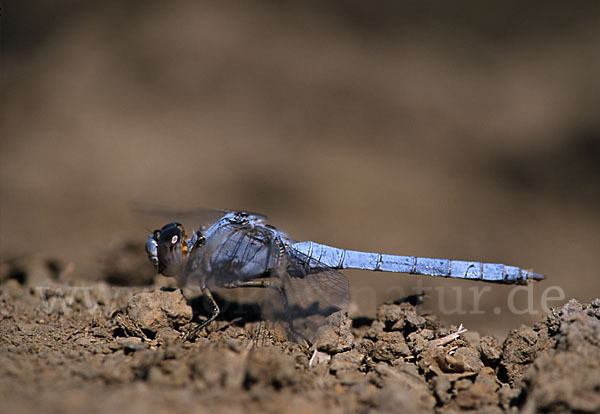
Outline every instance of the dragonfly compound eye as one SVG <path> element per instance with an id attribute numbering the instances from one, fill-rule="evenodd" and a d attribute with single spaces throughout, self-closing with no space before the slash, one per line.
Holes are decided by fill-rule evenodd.
<path id="1" fill-rule="evenodd" d="M 157 256 L 158 263 L 157 268 L 159 272 L 167 276 L 173 276 L 177 274 L 181 271 L 184 260 L 187 258 L 188 250 L 184 228 L 180 223 L 174 222 L 166 225 L 161 229 L 156 240 Z"/>

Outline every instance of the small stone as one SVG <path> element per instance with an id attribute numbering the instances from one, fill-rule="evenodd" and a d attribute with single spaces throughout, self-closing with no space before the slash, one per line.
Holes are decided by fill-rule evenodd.
<path id="1" fill-rule="evenodd" d="M 413 328 L 415 330 L 421 329 L 425 326 L 426 320 L 425 318 L 417 314 L 417 313 L 418 312 L 410 310 L 412 311 L 406 311 L 405 314 L 405 318 L 406 324 Z"/>
<path id="2" fill-rule="evenodd" d="M 344 319 L 335 324 L 328 324 L 320 327 L 317 333 L 317 337 L 315 341 L 317 350 L 333 354 L 350 350 L 353 347 L 354 337 L 351 331 L 352 325 L 351 320 L 345 317 Z"/>
<path id="3" fill-rule="evenodd" d="M 349 351 L 335 354 L 331 359 L 329 366 L 330 371 L 333 373 L 350 370 L 351 371 L 357 371 L 361 365 L 364 359 L 364 355 L 360 353 L 356 350 L 351 350 Z"/>
<path id="4" fill-rule="evenodd" d="M 385 326 L 384 322 L 378 320 L 374 320 L 368 330 L 364 333 L 363 337 L 366 338 L 371 339 L 375 339 L 379 336 L 378 335 L 384 331 Z"/>
<path id="5" fill-rule="evenodd" d="M 153 332 L 157 332 L 160 328 L 177 326 L 189 322 L 192 318 L 192 309 L 187 303 L 180 290 L 169 291 L 157 290 L 158 291 L 140 293 L 132 296 L 128 304 L 127 313 L 129 317 L 136 325 L 142 329 Z"/>
<path id="6" fill-rule="evenodd" d="M 384 322 L 386 326 L 391 326 L 400 321 L 404 321 L 404 312 L 402 308 L 398 305 L 394 304 L 383 304 L 378 307 L 377 313 L 377 319 L 382 322 Z"/>
<path id="7" fill-rule="evenodd" d="M 403 331 L 406 325 L 405 320 L 403 319 L 392 324 L 389 328 L 390 331 Z"/>
<path id="8" fill-rule="evenodd" d="M 475 348 L 468 346 L 458 348 L 454 351 L 454 355 L 447 355 L 446 360 L 449 365 L 453 365 L 453 366 L 460 371 L 456 372 L 479 372 L 484 366 L 480 358 L 480 354 Z"/>
<path id="9" fill-rule="evenodd" d="M 380 361 L 389 362 L 394 359 L 394 355 L 389 348 L 389 344 L 383 341 L 378 341 L 374 343 L 374 347 L 371 356 L 375 361 Z"/>
<path id="10" fill-rule="evenodd" d="M 164 345 L 171 344 L 180 343 L 182 339 L 179 333 L 173 329 L 165 327 L 162 327 L 157 330 L 155 338 L 158 344 Z"/>
<path id="11" fill-rule="evenodd" d="M 75 345 L 84 346 L 84 347 L 87 346 L 91 345 L 95 340 L 95 338 L 87 337 L 83 336 L 85 337 L 80 337 L 75 340 L 74 343 Z"/>
<path id="12" fill-rule="evenodd" d="M 394 331 L 392 332 L 383 332 L 378 335 L 378 339 L 374 346 L 372 357 L 377 360 L 384 361 L 391 361 L 401 356 L 405 357 L 411 355 L 410 349 L 406 343 L 404 337 L 401 332 Z"/>
<path id="13" fill-rule="evenodd" d="M 109 348 L 114 351 L 121 350 L 121 349 L 127 352 L 143 350 L 148 348 L 148 344 L 142 342 L 141 338 L 135 337 L 121 337 L 116 339 L 109 344 Z"/>
<path id="14" fill-rule="evenodd" d="M 480 338 L 479 347 L 480 352 L 483 360 L 486 365 L 496 365 L 499 361 L 502 355 L 502 351 L 496 339 L 490 336 L 484 336 Z"/>
<path id="15" fill-rule="evenodd" d="M 422 337 L 428 340 L 432 340 L 435 336 L 435 332 L 430 329 L 422 329 L 419 333 L 421 337 Z"/>
<path id="16" fill-rule="evenodd" d="M 429 346 L 429 341 L 424 334 L 418 332 L 414 332 L 408 335 L 408 345 L 414 354 L 419 354 Z"/>
<path id="17" fill-rule="evenodd" d="M 366 355 L 372 355 L 375 349 L 375 341 L 366 338 L 362 338 L 356 345 L 356 350 L 360 353 Z"/>

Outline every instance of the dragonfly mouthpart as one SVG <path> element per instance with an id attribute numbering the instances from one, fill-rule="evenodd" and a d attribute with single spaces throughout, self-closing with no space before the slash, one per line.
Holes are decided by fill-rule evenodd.
<path id="1" fill-rule="evenodd" d="M 158 271 L 159 262 L 158 255 L 158 237 L 157 233 L 160 233 L 159 230 L 155 230 L 152 235 L 147 238 L 145 247 L 146 253 L 149 259 L 156 271 Z"/>

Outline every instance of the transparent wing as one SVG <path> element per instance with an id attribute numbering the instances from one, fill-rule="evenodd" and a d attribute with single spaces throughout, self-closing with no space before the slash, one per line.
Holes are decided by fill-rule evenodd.
<path id="1" fill-rule="evenodd" d="M 349 302 L 349 282 L 345 275 L 291 248 L 287 248 L 279 267 L 271 272 L 273 277 L 280 282 L 281 292 L 274 291 L 270 296 L 280 295 L 279 301 L 271 300 L 267 305 L 270 316 L 287 322 L 292 336 L 296 339 L 307 339 L 312 342 L 315 338 L 319 328 L 326 324 L 340 323 L 339 312 L 347 310 Z"/>
<path id="2" fill-rule="evenodd" d="M 168 206 L 164 206 L 138 202 L 131 202 L 131 208 L 134 212 L 142 214 L 167 218 L 172 221 L 180 221 L 193 220 L 198 224 L 204 227 L 208 227 L 216 222 L 226 214 L 236 212 L 236 210 L 218 209 L 205 208 L 201 207 L 190 209 L 179 209 Z M 258 213 L 244 212 L 258 222 L 265 221 L 268 216 Z"/>

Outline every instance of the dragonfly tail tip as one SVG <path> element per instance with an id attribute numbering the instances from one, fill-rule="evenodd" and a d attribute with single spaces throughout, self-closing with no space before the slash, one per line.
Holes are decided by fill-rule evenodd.
<path id="1" fill-rule="evenodd" d="M 534 281 L 541 281 L 545 279 L 545 278 L 546 277 L 541 274 L 530 272 L 529 271 L 528 279 Z"/>

